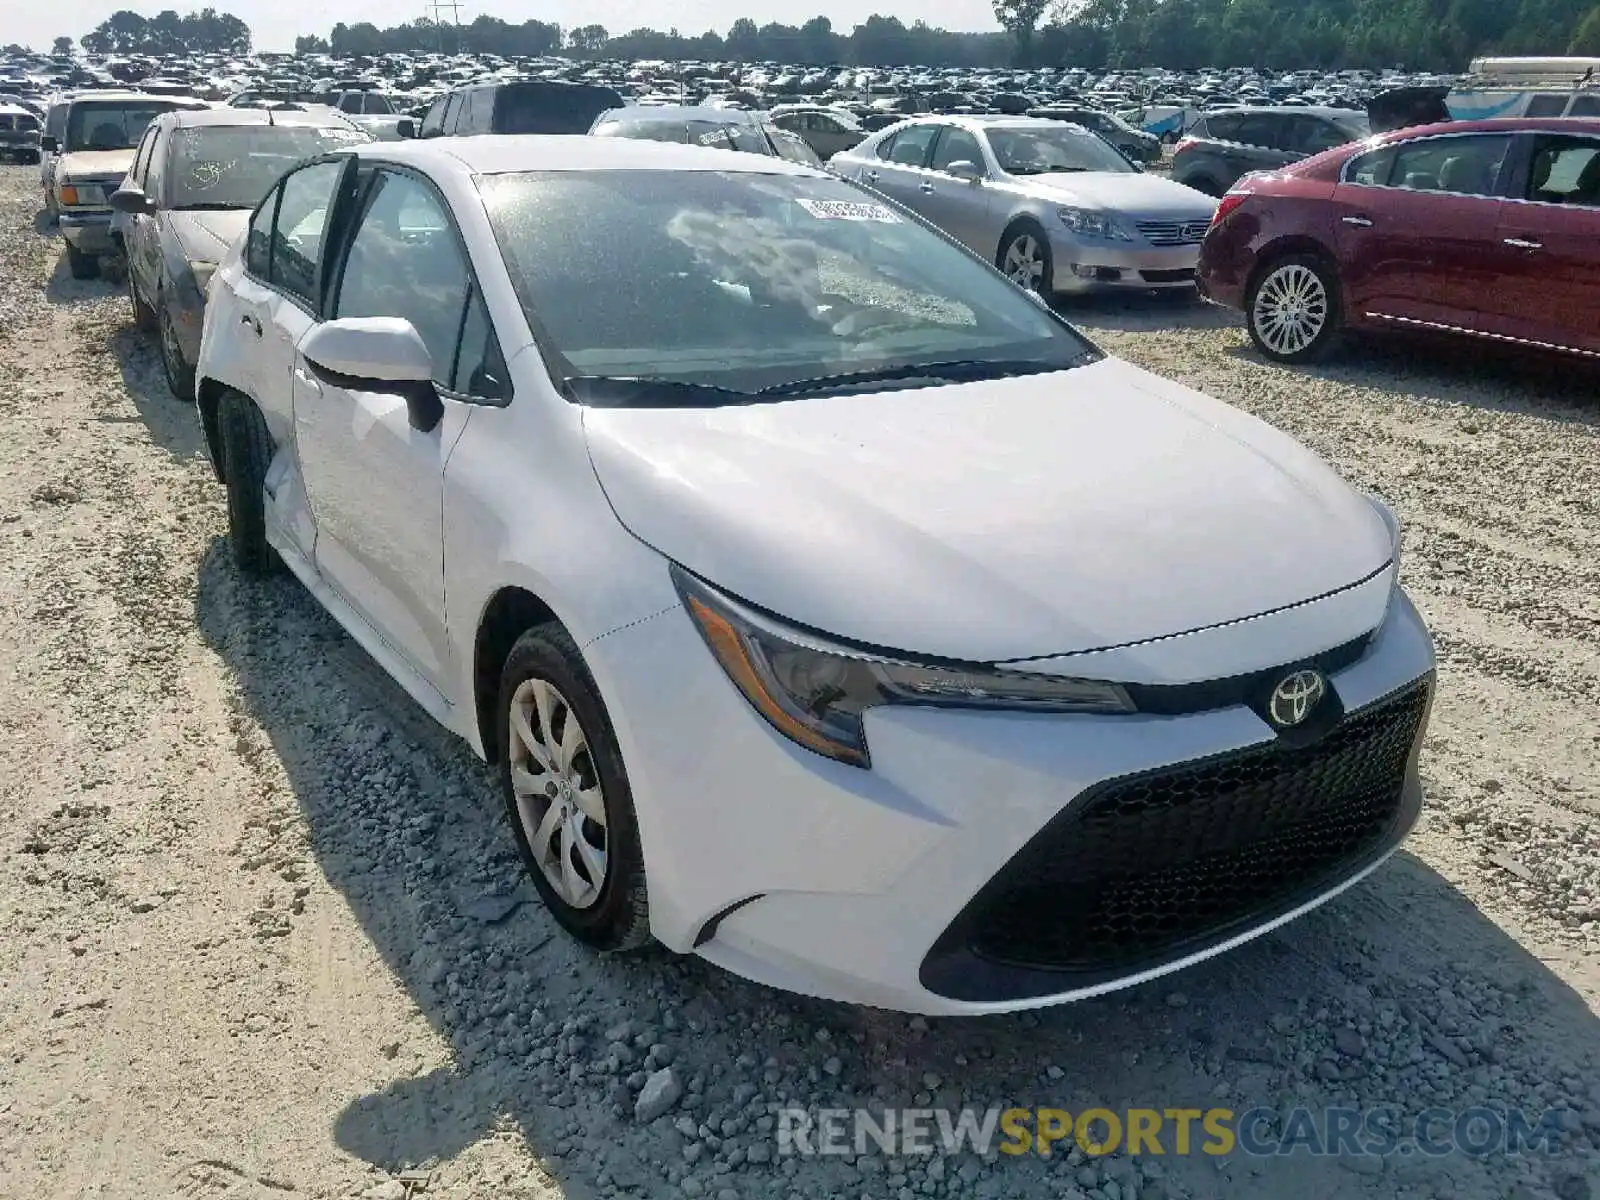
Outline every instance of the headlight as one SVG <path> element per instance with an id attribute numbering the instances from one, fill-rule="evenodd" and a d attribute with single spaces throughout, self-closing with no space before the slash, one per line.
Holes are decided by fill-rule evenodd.
<path id="1" fill-rule="evenodd" d="M 207 295 L 210 282 L 217 265 L 215 262 L 203 261 L 190 261 L 189 267 L 195 281 L 196 287 L 202 296 Z"/>
<path id="2" fill-rule="evenodd" d="M 734 600 L 674 564 L 671 574 L 689 614 L 718 662 L 750 703 L 777 731 L 819 754 L 865 768 L 870 762 L 862 722 L 863 711 L 877 705 L 894 704 L 1067 713 L 1129 713 L 1135 708 L 1124 689 L 1112 683 L 998 670 L 982 665 L 920 663 L 889 658 L 828 641 Z"/>
<path id="3" fill-rule="evenodd" d="M 1122 228 L 1113 215 L 1098 210 L 1067 207 L 1059 210 L 1059 218 L 1068 229 L 1080 235 L 1108 240 L 1133 241 L 1132 235 Z"/>

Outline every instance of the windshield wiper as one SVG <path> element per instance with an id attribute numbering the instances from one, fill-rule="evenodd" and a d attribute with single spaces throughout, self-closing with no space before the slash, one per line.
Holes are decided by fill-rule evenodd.
<path id="1" fill-rule="evenodd" d="M 196 202 L 184 204 L 174 205 L 172 211 L 229 211 L 243 209 L 251 206 L 245 204 L 225 202 Z"/>
<path id="2" fill-rule="evenodd" d="M 1037 360 L 1000 360 L 966 359 L 878 368 L 808 378 L 770 386 L 760 390 L 754 395 L 765 398 L 792 396 L 877 383 L 916 379 L 962 382 L 1005 378 L 1066 370 L 1094 361 L 1097 356 L 1087 352 L 1064 362 L 1045 362 Z"/>
<path id="3" fill-rule="evenodd" d="M 611 408 L 679 408 L 714 407 L 753 401 L 757 394 L 713 385 L 650 377 L 626 376 L 580 375 L 562 379 L 563 390 L 570 400 L 588 407 Z"/>

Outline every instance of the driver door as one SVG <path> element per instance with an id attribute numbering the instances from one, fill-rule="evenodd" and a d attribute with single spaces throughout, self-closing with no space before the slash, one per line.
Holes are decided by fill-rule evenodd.
<path id="1" fill-rule="evenodd" d="M 920 196 L 917 206 L 924 216 L 938 227 L 970 248 L 986 256 L 999 233 L 991 227 L 992 192 L 981 179 L 963 178 L 950 173 L 949 164 L 964 161 L 974 164 L 983 176 L 988 174 L 984 152 L 975 134 L 962 127 L 944 126 L 934 146 L 927 177 L 919 188 Z"/>

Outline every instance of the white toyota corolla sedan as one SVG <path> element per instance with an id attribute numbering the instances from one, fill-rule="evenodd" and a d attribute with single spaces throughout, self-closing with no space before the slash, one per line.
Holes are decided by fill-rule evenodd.
<path id="1" fill-rule="evenodd" d="M 1077 999 L 1177 969 L 1277 926 L 1350 886 L 1396 849 L 1421 805 L 1417 763 L 1434 681 L 1431 637 L 1397 582 L 1397 520 L 1285 435 L 1236 410 L 1106 355 L 984 261 L 858 185 L 781 159 L 622 139 L 477 137 L 363 145 L 297 166 L 273 189 L 214 278 L 198 366 L 198 408 L 229 505 L 232 551 L 247 573 L 287 567 L 430 714 L 497 763 L 511 824 L 536 888 L 565 929 L 602 950 L 659 942 L 771 985 L 846 1001 L 931 1013 L 988 1013 Z"/>

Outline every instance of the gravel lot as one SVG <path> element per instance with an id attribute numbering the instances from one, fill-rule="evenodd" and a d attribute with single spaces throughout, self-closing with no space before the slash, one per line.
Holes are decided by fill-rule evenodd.
<path id="1" fill-rule="evenodd" d="M 1071 313 L 1110 350 L 1244 406 L 1295 433 L 1396 506 L 1406 524 L 1406 580 L 1437 634 L 1442 677 L 1424 764 L 1431 807 L 1405 853 L 1333 905 L 1243 950 L 1153 985 L 1034 1017 L 932 1022 L 788 998 L 663 953 L 611 961 L 574 950 L 524 887 L 488 772 L 404 699 L 292 582 L 246 585 L 226 561 L 222 493 L 208 473 L 194 412 L 166 395 L 154 347 L 132 332 L 118 285 L 72 282 L 37 217 L 36 169 L 0 168 L 0 914 L 0 1197 L 492 1197 L 1097 1198 L 1404 1196 L 1582 1200 L 1600 1191 L 1600 782 L 1600 379 L 1416 346 L 1382 347 L 1310 373 L 1266 366 L 1228 314 L 1174 302 L 1075 306 Z M 775 1158 L 774 1107 L 1018 1105 L 1085 1107 L 1497 1106 L 1559 1111 L 1560 1151 L 1534 1156 L 1255 1157 Z M 653 1122 L 635 1110 L 648 1077 L 668 1071 L 683 1095 Z"/>

